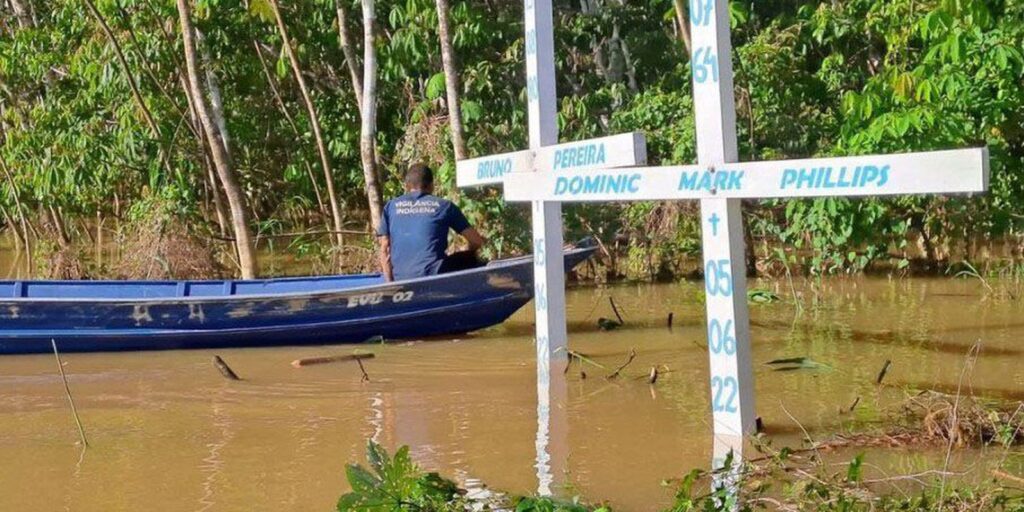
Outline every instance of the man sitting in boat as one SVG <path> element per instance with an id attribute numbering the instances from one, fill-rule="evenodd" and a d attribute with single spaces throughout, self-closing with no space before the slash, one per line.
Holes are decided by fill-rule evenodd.
<path id="1" fill-rule="evenodd" d="M 472 227 L 461 210 L 451 202 L 433 195 L 433 171 L 424 164 L 414 164 L 407 169 L 404 178 L 405 194 L 388 202 L 385 206 L 377 234 L 381 246 L 380 261 L 383 275 L 388 281 L 409 279 L 472 268 L 482 265 L 475 254 L 485 241 L 478 231 Z M 468 250 L 446 256 L 449 230 L 453 230 L 468 241 Z"/>

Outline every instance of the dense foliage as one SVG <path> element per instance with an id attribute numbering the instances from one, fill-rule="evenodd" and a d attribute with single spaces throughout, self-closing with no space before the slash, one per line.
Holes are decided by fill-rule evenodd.
<path id="1" fill-rule="evenodd" d="M 912 257 L 940 265 L 962 258 L 977 262 L 991 256 L 1021 257 L 1024 208 L 1024 4 L 1019 0 L 758 0 L 731 3 L 741 159 L 757 159 L 856 154 L 988 145 L 992 153 L 992 192 L 976 198 L 827 199 L 746 204 L 750 238 L 764 269 L 800 265 L 814 272 L 857 271 L 877 262 L 905 266 Z M 77 0 L 3 0 L 0 27 L 0 226 L 32 235 L 85 239 L 85 220 L 125 218 L 132 206 L 156 196 L 174 201 L 195 232 L 227 234 L 216 204 L 219 187 L 185 91 L 182 39 L 174 1 L 96 0 L 94 13 Z M 271 0 L 196 0 L 193 10 L 208 84 L 222 103 L 231 157 L 259 235 L 328 226 L 326 187 L 309 114 L 282 43 Z M 695 157 L 689 63 L 673 0 L 555 0 L 561 139 L 568 140 L 628 130 L 645 130 L 652 164 L 687 163 Z M 377 153 L 387 196 L 399 192 L 397 176 L 408 162 L 422 159 L 441 169 L 442 193 L 454 195 L 491 237 L 495 254 L 526 249 L 527 211 L 503 203 L 494 191 L 455 192 L 435 3 L 430 0 L 378 0 L 376 41 L 379 69 Z M 521 1 L 494 0 L 483 2 L 452 1 L 451 17 L 462 88 L 461 108 L 471 155 L 525 147 L 525 90 Z M 361 35 L 359 3 L 348 0 L 281 1 L 280 10 L 316 108 L 349 229 L 365 230 L 367 209 L 359 147 L 359 110 L 340 44 L 338 7 L 348 12 L 346 29 Z M 699 228 L 687 203 L 567 206 L 568 239 L 593 232 L 609 245 L 613 273 L 639 275 L 680 271 L 679 263 L 699 250 Z M 1008 253 L 988 254 L 990 244 Z M 296 249 L 316 253 L 305 242 Z"/>

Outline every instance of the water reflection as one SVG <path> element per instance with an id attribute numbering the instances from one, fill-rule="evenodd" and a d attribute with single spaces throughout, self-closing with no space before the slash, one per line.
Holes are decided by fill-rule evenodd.
<path id="1" fill-rule="evenodd" d="M 210 365 L 211 351 L 67 355 L 66 370 L 93 447 L 77 470 L 77 432 L 69 417 L 51 356 L 0 357 L 0 483 L 0 510 L 181 510 L 182 496 L 196 508 L 239 510 L 255 508 L 329 510 L 346 487 L 345 463 L 364 462 L 366 441 L 373 438 L 393 452 L 401 444 L 411 445 L 417 463 L 483 493 L 486 487 L 517 493 L 541 492 L 605 502 L 621 510 L 654 510 L 670 504 L 673 490 L 660 485 L 724 455 L 713 439 L 703 305 L 699 298 L 700 282 L 571 290 L 568 295 L 570 346 L 604 368 L 587 364 L 584 379 L 575 363 L 567 374 L 561 366 L 538 374 L 530 307 L 502 326 L 459 340 L 362 347 L 377 354 L 367 368 L 372 380 L 364 383 L 357 367 L 342 364 L 293 369 L 293 359 L 351 352 L 353 347 L 291 347 L 219 351 L 248 380 L 228 385 Z M 884 418 L 886 409 L 906 397 L 904 386 L 955 390 L 967 350 L 980 338 L 984 345 L 969 387 L 980 396 L 1020 397 L 1024 392 L 1024 368 L 1020 363 L 1024 301 L 993 301 L 965 281 L 827 280 L 821 285 L 798 287 L 806 302 L 802 314 L 789 302 L 751 307 L 757 409 L 773 447 L 801 447 L 807 437 L 818 439 Z M 893 473 L 914 472 L 945 454 L 878 449 L 869 451 L 867 462 Z M 764 362 L 783 357 L 810 357 L 832 369 L 777 372 Z M 607 296 L 613 294 L 627 323 L 621 330 L 602 332 L 593 327 L 598 317 L 611 317 Z M 624 362 L 631 348 L 639 355 L 617 380 L 603 378 Z M 884 361 L 893 361 L 882 387 L 874 385 Z M 651 367 L 660 369 L 654 387 L 645 380 Z M 967 463 L 980 457 L 977 452 L 961 452 Z M 665 317 L 674 312 L 674 328 L 668 330 Z"/>
<path id="2" fill-rule="evenodd" d="M 535 444 L 536 448 L 537 494 L 541 496 L 551 496 L 556 485 L 556 475 L 564 475 L 566 462 L 568 458 L 568 421 L 567 412 L 568 390 L 565 368 L 568 360 L 562 354 L 548 355 L 546 351 L 542 357 L 538 351 L 537 374 L 537 431 Z M 552 359 L 557 368 L 552 372 Z"/>

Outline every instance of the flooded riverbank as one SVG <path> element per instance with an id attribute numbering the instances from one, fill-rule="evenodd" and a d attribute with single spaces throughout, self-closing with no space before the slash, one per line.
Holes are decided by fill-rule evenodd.
<path id="1" fill-rule="evenodd" d="M 226 350 L 219 352 L 245 380 L 226 382 L 211 365 L 209 351 L 64 355 L 65 366 L 92 447 L 82 455 L 52 356 L 0 357 L 0 483 L 0 510 L 328 510 L 345 489 L 344 464 L 363 460 L 364 443 L 371 437 L 390 447 L 408 443 L 418 464 L 464 481 L 480 480 L 497 489 L 526 493 L 536 490 L 536 395 L 530 307 L 502 326 L 459 339 L 359 347 L 378 356 L 365 364 L 371 381 L 363 383 L 357 366 L 347 363 L 295 369 L 288 363 L 299 357 L 351 352 L 352 346 Z M 969 347 L 979 340 L 984 348 L 967 385 L 977 395 L 1020 400 L 1024 395 L 1024 369 L 1021 362 L 1024 302 L 987 297 L 980 283 L 961 280 L 858 280 L 829 280 L 814 288 L 797 283 L 804 309 L 787 302 L 752 306 L 757 406 L 774 446 L 800 446 L 804 428 L 814 438 L 870 425 L 884 417 L 881 411 L 905 397 L 908 388 L 956 390 Z M 711 451 L 706 356 L 700 283 L 579 288 L 569 292 L 571 346 L 609 369 L 588 366 L 586 380 L 575 369 L 568 375 L 563 426 L 553 426 L 550 445 L 552 475 L 561 493 L 608 501 L 622 510 L 652 510 L 669 503 L 672 493 L 659 482 L 708 465 Z M 899 473 L 942 464 L 940 451 L 871 449 L 867 459 L 885 472 Z M 778 372 L 764 362 L 785 357 L 808 357 L 830 368 Z M 597 330 L 598 317 L 611 317 L 609 295 L 620 305 L 627 326 L 611 333 Z M 972 467 L 984 454 L 972 450 L 954 452 L 953 466 Z M 602 377 L 624 362 L 631 348 L 639 357 L 613 382 Z M 873 384 L 886 359 L 893 361 L 882 389 Z M 657 384 L 650 387 L 644 377 L 653 365 L 663 369 Z M 669 311 L 676 317 L 671 331 L 665 323 Z M 840 413 L 860 397 L 853 413 Z"/>

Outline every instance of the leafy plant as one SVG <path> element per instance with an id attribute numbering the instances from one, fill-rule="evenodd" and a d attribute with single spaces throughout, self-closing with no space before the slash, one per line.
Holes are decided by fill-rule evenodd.
<path id="1" fill-rule="evenodd" d="M 353 491 L 339 498 L 337 506 L 338 512 L 358 511 L 379 512 L 456 510 L 452 505 L 460 500 L 459 490 L 455 483 L 441 477 L 436 473 L 424 473 L 411 460 L 408 446 L 402 446 L 392 458 L 378 443 L 369 440 L 367 448 L 368 469 L 356 464 L 346 466 L 346 477 Z"/>

